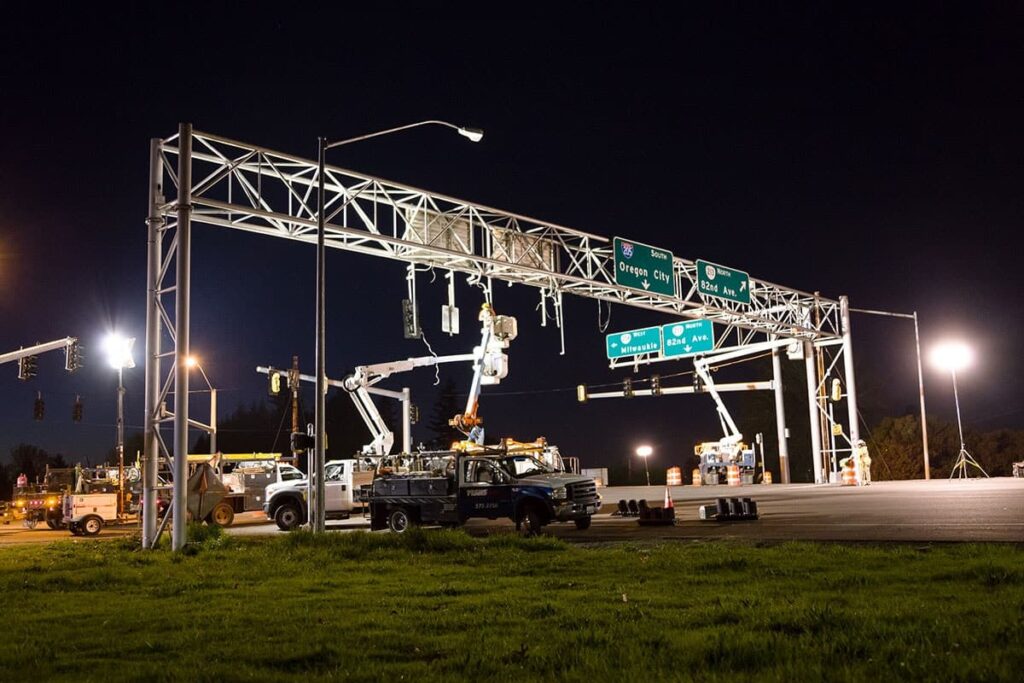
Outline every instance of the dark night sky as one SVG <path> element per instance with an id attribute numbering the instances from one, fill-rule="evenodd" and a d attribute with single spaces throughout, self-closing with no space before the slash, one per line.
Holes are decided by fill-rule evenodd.
<path id="1" fill-rule="evenodd" d="M 1024 282 L 1015 235 L 1024 217 L 1024 123 L 1022 9 L 1021 3 L 906 6 L 725 9 L 722 3 L 678 5 L 670 14 L 649 9 L 609 14 L 590 9 L 491 12 L 475 21 L 427 11 L 326 16 L 280 4 L 202 10 L 86 7 L 27 10 L 27 3 L 6 7 L 0 33 L 0 351 L 67 335 L 79 336 L 91 351 L 89 367 L 74 377 L 64 376 L 61 353 L 44 356 L 35 382 L 18 383 L 14 364 L 0 369 L 0 454 L 22 440 L 94 460 L 114 443 L 115 376 L 100 359 L 99 339 L 113 326 L 143 339 L 148 139 L 171 135 L 183 119 L 204 130 L 312 158 L 318 134 L 341 138 L 434 116 L 484 128 L 487 136 L 477 146 L 437 129 L 410 132 L 332 152 L 335 164 L 604 235 L 620 235 L 747 270 L 756 277 L 833 297 L 848 293 L 854 306 L 921 312 L 925 345 L 952 333 L 969 335 L 981 359 L 962 381 L 966 422 L 978 428 L 1024 427 L 1019 296 Z M 310 247 L 199 225 L 195 231 L 193 345 L 221 393 L 223 412 L 264 395 L 264 380 L 251 371 L 256 364 L 283 364 L 296 352 L 312 367 L 314 254 Z M 605 464 L 645 439 L 665 453 L 691 453 L 692 442 L 718 436 L 710 398 L 576 404 L 570 391 L 483 396 L 489 434 L 546 435 L 590 464 Z M 356 364 L 425 354 L 422 343 L 402 339 L 399 303 L 405 289 L 401 264 L 335 252 L 329 258 L 329 375 L 339 376 Z M 567 300 L 567 357 L 559 357 L 557 330 L 539 327 L 534 290 L 499 286 L 496 307 L 520 318 L 520 337 L 510 350 L 512 373 L 499 392 L 558 389 L 622 377 L 606 369 L 594 302 Z M 856 318 L 854 324 L 858 377 L 884 387 L 871 411 L 901 413 L 916 400 L 911 327 L 903 323 Z M 427 335 L 440 353 L 462 353 L 475 343 L 476 292 L 460 287 L 463 335 L 450 340 L 438 331 L 442 285 L 420 284 Z M 930 410 L 951 418 L 952 397 L 947 378 L 928 371 Z M 142 424 L 142 368 L 127 373 L 129 426 Z M 610 331 L 659 322 L 653 314 L 615 308 Z M 431 372 L 425 370 L 411 384 L 428 414 Z M 47 401 L 47 420 L 33 423 L 30 404 L 38 389 Z M 71 404 L 77 392 L 87 404 L 85 424 L 71 424 Z M 444 370 L 467 386 L 468 367 Z"/>

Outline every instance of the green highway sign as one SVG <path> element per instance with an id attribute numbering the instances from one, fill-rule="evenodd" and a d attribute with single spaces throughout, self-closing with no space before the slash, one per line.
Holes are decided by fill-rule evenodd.
<path id="1" fill-rule="evenodd" d="M 712 322 L 708 320 L 688 320 L 662 326 L 663 350 L 663 356 L 667 358 L 676 357 L 682 357 L 710 351 L 714 349 L 714 331 Z"/>
<path id="2" fill-rule="evenodd" d="M 657 327 L 650 327 L 606 335 L 606 353 L 608 359 L 613 359 L 650 353 L 657 354 L 661 351 L 661 329 Z"/>
<path id="3" fill-rule="evenodd" d="M 717 297 L 744 304 L 750 304 L 750 282 L 748 273 L 741 271 L 721 266 L 701 260 L 696 260 L 698 293 Z"/>
<path id="4" fill-rule="evenodd" d="M 616 237 L 613 239 L 614 253 L 615 283 L 619 285 L 647 292 L 675 296 L 674 260 L 672 252 Z"/>

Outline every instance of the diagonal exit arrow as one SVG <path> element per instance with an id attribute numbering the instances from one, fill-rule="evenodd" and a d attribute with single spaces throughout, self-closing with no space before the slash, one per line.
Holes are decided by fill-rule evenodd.
<path id="1" fill-rule="evenodd" d="M 741 282 L 740 287 L 740 291 L 745 291 L 747 287 L 748 282 L 749 281 L 745 280 Z"/>

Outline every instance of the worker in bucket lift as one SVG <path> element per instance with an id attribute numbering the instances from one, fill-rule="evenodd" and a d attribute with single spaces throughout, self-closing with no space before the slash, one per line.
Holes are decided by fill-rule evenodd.
<path id="1" fill-rule="evenodd" d="M 871 485 L 871 476 L 870 472 L 871 460 L 866 443 L 863 439 L 857 439 L 854 445 L 854 457 L 858 458 L 858 463 L 860 468 L 861 478 L 862 485 Z"/>

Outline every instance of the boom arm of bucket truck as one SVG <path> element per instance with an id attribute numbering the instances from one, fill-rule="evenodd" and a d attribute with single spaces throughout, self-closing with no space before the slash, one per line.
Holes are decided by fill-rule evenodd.
<path id="1" fill-rule="evenodd" d="M 710 370 L 710 366 L 720 364 L 728 361 L 737 360 L 787 345 L 790 340 L 774 340 L 751 345 L 731 351 L 694 359 L 694 368 L 697 375 L 701 380 L 706 390 L 713 397 L 725 437 L 719 442 L 724 445 L 735 445 L 740 443 L 743 437 L 717 391 Z"/>
<path id="2" fill-rule="evenodd" d="M 355 367 L 353 374 L 343 380 L 342 386 L 349 394 L 359 413 L 373 436 L 372 441 L 363 447 L 363 453 L 369 455 L 384 455 L 390 453 L 394 438 L 373 401 L 368 388 L 394 374 L 405 372 L 421 367 L 434 366 L 447 363 L 472 361 L 474 365 L 474 375 L 465 413 L 455 416 L 451 422 L 466 432 L 482 422 L 476 413 L 481 385 L 497 384 L 507 375 L 508 367 L 507 357 L 503 352 L 517 333 L 516 320 L 509 316 L 495 316 L 489 304 L 484 304 L 481 311 L 481 344 L 470 353 L 441 356 L 425 356 Z"/>
<path id="3" fill-rule="evenodd" d="M 517 322 L 514 317 L 495 314 L 490 304 L 484 303 L 478 318 L 481 322 L 481 343 L 473 351 L 474 373 L 464 412 L 454 416 L 448 423 L 464 433 L 472 434 L 473 430 L 482 424 L 482 419 L 478 415 L 478 405 L 482 385 L 495 385 L 508 375 L 508 358 L 504 351 L 517 336 Z M 478 438 L 470 440 L 482 441 L 482 434 Z"/>

